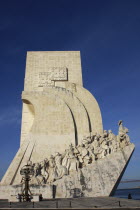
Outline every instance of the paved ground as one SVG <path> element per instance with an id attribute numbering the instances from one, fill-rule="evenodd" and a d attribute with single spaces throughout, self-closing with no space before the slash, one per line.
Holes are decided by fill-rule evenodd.
<path id="1" fill-rule="evenodd" d="M 34 209 L 38 208 L 43 209 L 48 208 L 52 209 L 57 208 L 61 209 L 72 208 L 86 209 L 90 208 L 101 209 L 110 209 L 114 208 L 119 209 L 136 209 L 134 208 L 140 209 L 140 201 L 117 198 L 111 197 L 99 197 L 97 198 L 82 198 L 64 199 L 52 199 L 46 200 L 39 202 L 23 202 L 21 203 L 17 202 L 13 202 L 9 203 L 8 201 L 4 200 L 0 200 L 0 209 L 3 208 L 9 208 L 13 209 L 17 208 L 20 209 L 24 208 L 29 209 L 34 208 Z"/>

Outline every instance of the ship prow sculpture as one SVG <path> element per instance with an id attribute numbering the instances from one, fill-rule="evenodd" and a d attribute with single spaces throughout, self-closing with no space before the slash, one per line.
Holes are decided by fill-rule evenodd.
<path id="1" fill-rule="evenodd" d="M 83 88 L 82 79 L 80 53 L 79 51 L 56 51 L 54 52 L 28 52 L 27 57 L 25 81 L 24 90 L 22 94 L 23 105 L 22 118 L 21 141 L 20 148 L 2 180 L 0 188 L 0 198 L 10 197 L 22 192 L 23 181 L 20 172 L 25 165 L 29 165 L 32 170 L 30 185 L 30 190 L 32 194 L 36 193 L 41 194 L 45 198 L 56 198 L 85 197 L 108 196 L 112 195 L 117 187 L 134 150 L 134 144 L 131 143 L 128 135 L 128 129 L 123 126 L 122 119 L 118 124 L 119 128 L 118 135 L 113 134 L 111 130 L 103 130 L 100 110 L 97 102 L 90 92 Z"/>

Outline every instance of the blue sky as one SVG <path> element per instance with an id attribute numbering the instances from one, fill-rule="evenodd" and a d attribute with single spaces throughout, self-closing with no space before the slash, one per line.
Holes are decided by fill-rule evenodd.
<path id="1" fill-rule="evenodd" d="M 129 128 L 131 140 L 137 147 L 124 175 L 125 179 L 133 178 L 140 179 L 140 108 L 140 0 L 19 0 L 0 0 L 0 177 L 2 177 L 11 161 L 14 157 L 19 147 L 22 103 L 21 100 L 21 93 L 23 89 L 25 70 L 26 51 L 58 51 L 81 50 L 82 64 L 84 87 L 88 89 L 96 98 L 100 106 L 102 114 L 104 129 L 112 129 L 116 135 L 118 131 L 117 121 L 122 119 L 125 126 Z"/>

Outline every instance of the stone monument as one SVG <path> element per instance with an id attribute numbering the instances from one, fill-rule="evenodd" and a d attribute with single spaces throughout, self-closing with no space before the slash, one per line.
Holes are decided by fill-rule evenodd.
<path id="1" fill-rule="evenodd" d="M 22 114 L 22 120 L 20 148 L 8 169 L 1 182 L 0 191 L 1 189 L 0 198 L 4 198 L 8 195 L 13 196 L 21 192 L 22 188 L 22 181 L 20 173 L 21 168 L 28 163 L 32 168 L 34 172 L 32 176 L 30 190 L 34 193 L 41 193 L 45 198 L 82 197 L 109 196 L 113 193 L 118 185 L 131 156 L 134 150 L 134 146 L 130 141 L 128 134 L 128 129 L 123 126 L 123 122 L 119 120 L 119 131 L 117 136 L 113 134 L 111 130 L 107 131 L 103 130 L 102 121 L 100 110 L 97 102 L 91 93 L 83 87 L 80 55 L 80 51 L 53 51 L 49 52 L 44 51 L 42 52 L 27 52 L 26 73 L 24 87 L 22 94 L 23 107 Z"/>

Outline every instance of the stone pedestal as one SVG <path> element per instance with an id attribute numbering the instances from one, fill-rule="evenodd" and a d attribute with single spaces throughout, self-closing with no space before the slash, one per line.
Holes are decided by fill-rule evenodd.
<path id="1" fill-rule="evenodd" d="M 77 171 L 71 172 L 70 175 L 65 176 L 61 179 L 53 183 L 53 185 L 46 184 L 41 186 L 37 185 L 30 185 L 30 189 L 33 195 L 36 194 L 42 194 L 43 198 L 61 198 L 84 197 L 89 197 L 108 196 L 112 195 L 116 189 L 122 176 L 129 161 L 134 150 L 134 145 L 130 143 L 130 145 L 108 156 L 93 163 L 88 166 L 82 168 Z M 21 185 L 11 185 L 7 186 L 0 186 L 0 199 L 8 198 L 10 200 L 16 197 L 12 195 L 18 195 L 16 194 L 21 193 L 22 187 Z"/>

